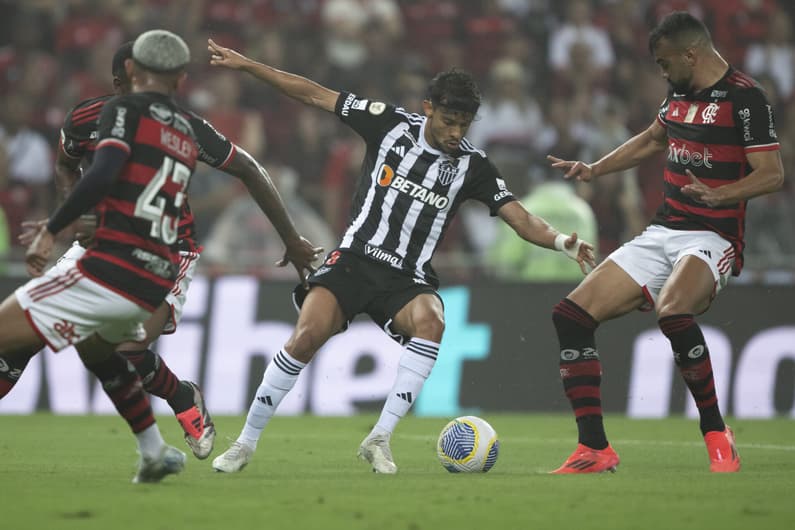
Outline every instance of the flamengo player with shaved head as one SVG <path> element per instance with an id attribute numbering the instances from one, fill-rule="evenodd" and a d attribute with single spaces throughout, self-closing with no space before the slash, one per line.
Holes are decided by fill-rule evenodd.
<path id="1" fill-rule="evenodd" d="M 147 392 L 166 400 L 183 430 L 185 441 L 197 458 L 206 458 L 212 451 L 216 432 L 203 395 L 196 383 L 179 379 L 159 354 L 149 347 L 160 335 L 176 332 L 202 247 L 194 238 L 194 217 L 187 200 L 182 203 L 177 236 L 180 258 L 177 280 L 166 298 L 144 324 L 147 335 L 143 341 L 126 341 L 117 348 L 136 368 Z M 302 280 L 311 269 L 311 263 L 322 250 L 314 246 L 298 234 L 282 200 L 264 168 L 250 155 L 227 139 L 208 122 L 190 111 L 186 111 L 198 145 L 198 160 L 240 179 L 260 208 L 270 220 L 283 240 L 286 248 L 284 257 L 278 265 L 293 264 Z M 96 144 L 97 120 L 104 106 L 114 96 L 107 95 L 79 102 L 68 114 L 63 125 L 56 163 L 56 185 L 60 195 L 67 195 L 79 179 L 81 166 L 91 162 Z M 20 379 L 29 361 L 39 350 L 34 348 L 26 352 L 16 352 L 14 359 L 0 354 L 0 400 L 9 393 Z M 113 57 L 111 73 L 115 93 L 121 95 L 130 93 L 131 81 L 125 70 L 125 61 L 132 57 L 133 42 L 121 45 Z M 76 241 L 47 274 L 53 275 L 72 266 L 83 254 L 90 241 L 82 237 L 80 242 Z M 21 239 L 23 243 L 28 243 L 34 232 L 29 230 Z M 25 223 L 35 229 L 39 222 Z"/>
<path id="2" fill-rule="evenodd" d="M 741 466 L 732 431 L 724 422 L 719 407 L 708 347 L 694 316 L 704 312 L 731 275 L 739 275 L 743 262 L 745 210 L 748 199 L 779 190 L 783 183 L 783 169 L 771 106 L 757 82 L 731 67 L 714 48 L 708 31 L 700 21 L 685 12 L 670 13 L 650 34 L 649 47 L 671 89 L 651 126 L 593 164 L 548 157 L 553 166 L 566 171 L 566 177 L 588 181 L 599 176 L 637 166 L 643 159 L 668 150 L 664 174 L 664 200 L 650 226 L 640 235 L 611 254 L 581 284 L 554 308 L 553 317 L 560 345 L 560 372 L 565 391 L 574 411 L 579 432 L 578 448 L 555 473 L 584 473 L 614 471 L 620 459 L 608 442 L 603 425 L 600 391 L 602 370 L 593 335 L 599 323 L 638 309 L 655 309 L 662 333 L 670 340 L 675 362 L 694 399 L 700 415 L 700 426 L 713 472 L 738 472 Z"/>

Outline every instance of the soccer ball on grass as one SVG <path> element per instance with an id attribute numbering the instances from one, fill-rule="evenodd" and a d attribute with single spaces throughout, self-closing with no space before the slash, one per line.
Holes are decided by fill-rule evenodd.
<path id="1" fill-rule="evenodd" d="M 499 450 L 499 443 L 497 434 L 490 424 L 481 418 L 474 416 L 462 416 L 451 421 L 441 431 L 437 444 L 437 455 L 442 465 L 451 473 L 466 472 L 488 472 L 496 462 Z"/>

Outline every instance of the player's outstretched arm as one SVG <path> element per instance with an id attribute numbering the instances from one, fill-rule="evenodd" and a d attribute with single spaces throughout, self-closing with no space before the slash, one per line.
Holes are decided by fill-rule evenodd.
<path id="1" fill-rule="evenodd" d="M 228 165 L 224 167 L 224 171 L 238 178 L 243 182 L 251 196 L 276 229 L 286 247 L 284 256 L 276 265 L 282 267 L 290 263 L 296 268 L 301 281 L 305 282 L 309 272 L 315 271 L 312 264 L 324 253 L 323 247 L 316 247 L 298 233 L 279 193 L 267 172 L 251 155 L 236 145 L 234 156 Z"/>
<path id="2" fill-rule="evenodd" d="M 518 201 L 512 201 L 501 207 L 498 211 L 498 215 L 523 239 L 539 246 L 564 252 L 568 257 L 578 262 L 583 274 L 587 274 L 590 269 L 596 266 L 593 250 L 593 245 L 578 238 L 577 234 L 573 233 L 568 236 L 561 233 L 541 218 L 532 214 Z"/>
<path id="3" fill-rule="evenodd" d="M 594 163 L 587 163 L 580 161 L 567 161 L 548 154 L 547 159 L 553 167 L 563 170 L 565 179 L 574 178 L 580 181 L 589 181 L 598 176 L 628 169 L 635 167 L 647 158 L 665 149 L 667 145 L 667 137 L 665 129 L 655 120 L 646 130 L 630 139 L 623 144 Z"/>
<path id="4" fill-rule="evenodd" d="M 334 112 L 339 93 L 322 86 L 315 82 L 301 76 L 279 70 L 253 60 L 232 49 L 218 45 L 212 39 L 208 39 L 208 49 L 211 53 L 210 65 L 221 66 L 232 69 L 245 71 L 260 80 L 272 86 L 284 94 L 301 102 L 329 112 Z"/>

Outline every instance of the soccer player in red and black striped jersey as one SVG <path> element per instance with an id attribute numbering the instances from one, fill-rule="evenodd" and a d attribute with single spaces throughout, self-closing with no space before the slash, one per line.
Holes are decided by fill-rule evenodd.
<path id="1" fill-rule="evenodd" d="M 343 330 L 357 314 L 366 314 L 404 348 L 393 385 L 376 424 L 360 445 L 359 454 L 376 472 L 393 474 L 398 470 L 391 454 L 390 442 L 393 431 L 417 398 L 437 359 L 444 326 L 444 309 L 437 290 L 439 282 L 430 261 L 461 204 L 471 198 L 484 204 L 527 242 L 546 248 L 562 251 L 579 263 L 584 273 L 593 260 L 592 245 L 578 239 L 576 234 L 563 235 L 541 218 L 531 214 L 513 196 L 494 164 L 464 137 L 480 106 L 480 92 L 471 74 L 455 69 L 437 74 L 430 83 L 422 115 L 351 93 L 333 91 L 308 79 L 261 64 L 210 41 L 211 64 L 245 71 L 290 97 L 326 112 L 333 112 L 364 139 L 367 146 L 354 203 L 352 219 L 340 243 L 309 280 L 310 289 L 296 288 L 296 303 L 301 306 L 296 327 L 288 341 L 267 366 L 241 434 L 228 450 L 214 459 L 212 467 L 221 472 L 238 472 L 248 463 L 269 420 L 308 362 L 331 336 Z"/>
<path id="2" fill-rule="evenodd" d="M 163 333 L 174 333 L 178 324 L 201 249 L 194 237 L 193 215 L 186 199 L 182 204 L 178 234 L 180 264 L 177 280 L 165 300 L 144 324 L 147 334 L 145 342 L 128 341 L 119 346 L 119 351 L 129 359 L 139 373 L 148 392 L 166 400 L 183 428 L 186 442 L 197 458 L 206 458 L 212 450 L 215 431 L 198 385 L 189 381 L 180 381 L 159 355 L 147 347 Z M 246 152 L 232 143 L 202 118 L 189 111 L 184 111 L 194 132 L 198 148 L 198 160 L 241 179 L 256 202 L 273 223 L 285 243 L 286 251 L 280 267 L 292 262 L 302 280 L 310 270 L 311 263 L 321 251 L 298 234 L 275 187 L 264 169 Z M 98 117 L 112 94 L 79 102 L 67 115 L 61 131 L 56 167 L 56 186 L 60 198 L 67 195 L 79 179 L 81 167 L 91 163 L 96 146 Z M 124 68 L 125 61 L 132 56 L 132 42 L 121 45 L 114 56 L 112 64 L 113 87 L 116 94 L 129 94 L 131 82 Z M 29 360 L 36 352 L 32 351 L 28 354 L 5 360 L 10 369 L 0 372 L 0 399 L 7 394 L 18 380 Z M 89 241 L 83 237 L 93 233 L 94 215 L 88 215 L 88 220 L 78 227 L 81 242 L 75 242 L 54 268 L 65 269 L 82 256 Z"/>
<path id="3" fill-rule="evenodd" d="M 583 282 L 554 308 L 553 318 L 560 344 L 560 372 L 565 392 L 575 413 L 579 434 L 578 448 L 555 473 L 578 473 L 614 470 L 620 459 L 608 442 L 603 425 L 600 392 L 602 370 L 593 334 L 599 323 L 638 309 L 655 309 L 659 327 L 671 343 L 674 360 L 697 405 L 712 472 L 739 472 L 740 462 L 731 429 L 724 423 L 719 407 L 708 347 L 694 316 L 705 312 L 730 276 L 741 273 L 746 203 L 751 198 L 779 190 L 783 183 L 783 169 L 772 109 L 758 83 L 729 65 L 714 48 L 707 27 L 688 13 L 676 12 L 666 16 L 650 34 L 649 47 L 671 89 L 651 126 L 596 162 L 566 161 L 550 156 L 551 166 L 565 170 L 567 178 L 589 181 L 598 176 L 634 167 L 650 156 L 668 150 L 664 174 L 664 201 L 650 225 L 643 233 L 608 256 Z"/>
<path id="4" fill-rule="evenodd" d="M 158 429 L 138 372 L 116 349 L 120 342 L 145 339 L 144 323 L 170 292 L 177 275 L 179 212 L 199 153 L 188 116 L 175 105 L 172 96 L 184 79 L 190 56 L 186 43 L 174 33 L 155 29 L 139 36 L 133 45 L 132 58 L 125 61 L 125 68 L 132 81 L 132 93 L 115 97 L 106 103 L 99 118 L 95 156 L 85 174 L 45 226 L 40 226 L 26 254 L 28 272 L 34 277 L 0 305 L 0 354 L 13 358 L 16 352 L 27 352 L 47 345 L 56 352 L 75 344 L 84 364 L 102 382 L 102 387 L 135 434 L 141 458 L 134 482 L 157 482 L 167 475 L 182 471 L 186 456 L 174 447 L 166 445 Z M 57 234 L 95 206 L 99 220 L 92 245 L 73 266 L 42 276 Z"/>

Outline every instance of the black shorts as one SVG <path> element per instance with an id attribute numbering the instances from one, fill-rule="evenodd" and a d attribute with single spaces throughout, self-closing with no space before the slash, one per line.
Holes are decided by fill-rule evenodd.
<path id="1" fill-rule="evenodd" d="M 311 289 L 315 285 L 323 286 L 333 293 L 344 314 L 346 321 L 340 331 L 344 331 L 357 314 L 366 314 L 393 339 L 402 344 L 411 338 L 402 335 L 393 329 L 392 322 L 395 315 L 408 303 L 417 296 L 424 293 L 429 293 L 441 298 L 432 286 L 401 271 L 348 251 L 336 250 L 328 254 L 327 259 L 319 269 L 307 279 Z M 308 292 L 300 283 L 293 291 L 294 302 L 297 308 L 301 307 Z"/>

